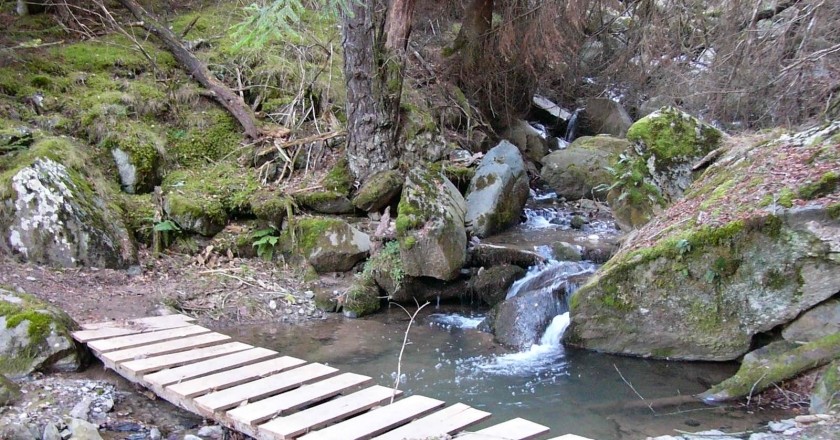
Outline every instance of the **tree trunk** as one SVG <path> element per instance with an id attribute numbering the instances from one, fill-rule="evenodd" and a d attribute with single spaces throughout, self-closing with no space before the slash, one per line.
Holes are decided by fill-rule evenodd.
<path id="1" fill-rule="evenodd" d="M 183 46 L 176 35 L 166 26 L 150 13 L 145 10 L 135 0 L 118 0 L 120 4 L 127 8 L 137 19 L 141 21 L 144 28 L 159 38 L 180 64 L 193 78 L 210 91 L 214 99 L 222 105 L 242 126 L 247 136 L 253 139 L 259 138 L 262 133 L 258 126 L 254 115 L 248 105 L 233 91 L 214 77 L 205 64 L 197 58 Z"/>
<path id="2" fill-rule="evenodd" d="M 484 44 L 488 35 L 492 29 L 492 15 L 494 7 L 494 0 L 473 0 L 469 7 L 465 12 L 465 16 L 461 28 L 453 46 L 454 51 L 461 51 L 463 63 L 468 70 L 478 65 L 480 59 L 483 54 Z"/>
<path id="3" fill-rule="evenodd" d="M 382 75 L 380 60 L 387 60 L 381 38 L 376 31 L 378 22 L 375 18 L 376 0 L 351 1 L 348 13 L 344 14 L 342 27 L 344 56 L 344 69 L 347 92 L 347 101 L 346 105 L 348 138 L 347 155 L 349 166 L 357 180 L 363 181 L 376 172 L 395 168 L 398 164 L 399 148 L 396 142 L 395 131 L 397 124 L 393 117 L 392 110 L 395 93 L 397 102 L 402 84 L 400 79 L 398 86 L 388 79 L 391 75 Z M 389 90 L 389 82 L 393 90 Z"/>

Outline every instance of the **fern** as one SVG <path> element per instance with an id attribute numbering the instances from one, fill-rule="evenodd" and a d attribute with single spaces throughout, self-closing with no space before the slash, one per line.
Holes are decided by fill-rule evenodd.
<path id="1" fill-rule="evenodd" d="M 239 50 L 246 48 L 258 49 L 262 48 L 270 42 L 293 38 L 300 38 L 298 31 L 302 16 L 307 8 L 300 0 L 268 0 L 251 4 L 245 7 L 246 19 L 232 28 L 232 35 L 237 41 L 233 48 Z M 319 12 L 325 15 L 337 17 L 340 13 L 350 14 L 350 2 L 359 0 L 319 0 Z"/>

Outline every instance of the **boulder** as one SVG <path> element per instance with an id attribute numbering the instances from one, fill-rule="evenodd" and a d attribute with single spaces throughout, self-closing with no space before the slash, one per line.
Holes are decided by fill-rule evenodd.
<path id="1" fill-rule="evenodd" d="M 72 434 L 71 439 L 76 440 L 103 440 L 98 430 L 99 426 L 84 420 L 73 418 L 72 417 L 68 423 L 68 428 Z"/>
<path id="2" fill-rule="evenodd" d="M 628 132 L 629 127 L 633 124 L 633 120 L 621 104 L 608 98 L 589 98 L 585 102 L 581 129 L 583 133 L 600 134 L 605 134 L 621 138 L 625 136 Z"/>
<path id="3" fill-rule="evenodd" d="M 423 276 L 446 280 L 454 280 L 466 259 L 466 246 L 467 242 L 465 225 L 466 203 L 457 188 L 445 177 L 422 168 L 414 168 L 407 175 L 398 209 L 396 224 L 397 237 L 400 245 L 400 255 L 406 275 L 417 277 Z"/>
<path id="4" fill-rule="evenodd" d="M 809 310 L 804 313 L 794 321 L 788 324 L 782 331 L 782 335 L 785 340 L 799 343 L 810 342 L 833 333 L 840 332 L 840 300 L 832 299 Z"/>
<path id="5" fill-rule="evenodd" d="M 259 219 L 267 223 L 278 230 L 282 229 L 284 220 L 294 212 L 294 202 L 290 197 L 278 192 L 263 188 L 255 192 L 250 198 L 249 202 L 252 213 Z"/>
<path id="6" fill-rule="evenodd" d="M 356 278 L 346 293 L 342 304 L 343 308 L 343 314 L 350 318 L 357 318 L 377 312 L 381 305 L 380 292 L 373 280 L 369 277 L 362 277 Z"/>
<path id="7" fill-rule="evenodd" d="M 498 304 L 504 300 L 509 289 L 514 282 L 522 278 L 526 274 L 525 269 L 515 265 L 507 264 L 491 267 L 485 270 L 480 270 L 472 279 L 472 290 L 479 299 L 486 304 L 492 307 Z"/>
<path id="8" fill-rule="evenodd" d="M 390 170 L 377 173 L 372 176 L 364 183 L 355 196 L 352 201 L 353 205 L 357 208 L 367 212 L 378 212 L 392 203 L 401 192 L 404 179 L 400 173 L 394 170 Z"/>
<path id="9" fill-rule="evenodd" d="M 136 264 L 137 258 L 133 241 L 123 221 L 120 209 L 114 201 L 117 196 L 89 164 L 81 149 L 67 138 L 50 137 L 39 140 L 28 150 L 0 164 L 3 179 L 0 183 L 0 250 L 10 254 L 16 254 L 26 261 L 62 267 L 88 266 L 122 268 Z"/>
<path id="10" fill-rule="evenodd" d="M 551 247 L 554 259 L 561 261 L 580 261 L 582 258 L 582 251 L 579 246 L 573 245 L 567 242 L 560 241 L 552 244 Z"/>
<path id="11" fill-rule="evenodd" d="M 331 191 L 313 191 L 294 195 L 296 200 L 300 204 L 315 212 L 325 214 L 346 214 L 353 213 L 355 209 L 348 197 L 337 192 Z"/>
<path id="12" fill-rule="evenodd" d="M 102 145 L 110 150 L 119 174 L 121 187 L 123 191 L 130 194 L 150 192 L 160 181 L 159 167 L 163 160 L 165 150 L 163 137 L 152 128 L 140 122 L 124 122 L 112 128 L 112 132 L 102 141 Z"/>
<path id="13" fill-rule="evenodd" d="M 499 304 L 492 312 L 492 318 L 489 323 L 497 341 L 504 345 L 519 349 L 525 349 L 537 342 L 555 317 L 567 310 L 560 298 L 565 294 L 565 289 L 561 286 L 558 290 L 546 289 L 541 289 L 525 291 Z"/>
<path id="14" fill-rule="evenodd" d="M 529 194 L 528 178 L 520 152 L 514 145 L 506 141 L 502 141 L 485 155 L 470 183 L 466 198 L 466 222 L 473 236 L 485 237 L 501 231 L 519 222 L 519 218 Z"/>
<path id="15" fill-rule="evenodd" d="M 282 242 L 281 247 L 285 253 L 296 253 L 302 255 L 306 260 L 318 273 L 339 272 L 347 271 L 367 257 L 370 250 L 371 244 L 369 236 L 355 228 L 345 221 L 337 218 L 319 217 L 296 219 L 293 225 L 294 234 L 289 230 L 285 231 L 281 238 Z"/>
<path id="16" fill-rule="evenodd" d="M 84 356 L 84 350 L 74 342 L 70 333 L 78 326 L 66 313 L 55 307 L 45 303 L 30 295 L 16 292 L 0 285 L 0 371 L 10 377 L 21 377 L 36 371 L 76 371 L 80 369 Z"/>
<path id="17" fill-rule="evenodd" d="M 834 411 L 840 407 L 840 399 L 837 398 L 840 396 L 840 360 L 836 360 L 827 366 L 813 387 L 810 397 L 810 405 L 809 412 L 812 414 L 828 414 Z"/>
<path id="18" fill-rule="evenodd" d="M 545 258 L 537 253 L 532 251 L 509 247 L 489 244 L 479 244 L 469 249 L 468 260 L 467 265 L 471 267 L 488 267 L 506 264 L 513 264 L 525 269 L 545 262 Z"/>
<path id="19" fill-rule="evenodd" d="M 21 396 L 21 391 L 19 386 L 14 382 L 5 377 L 3 374 L 0 374 L 0 408 L 14 404 Z"/>
<path id="20" fill-rule="evenodd" d="M 840 216 L 837 202 L 840 190 L 835 184 L 816 194 L 806 190 L 836 168 L 836 146 L 830 139 L 840 133 L 840 122 L 757 144 L 742 143 L 730 150 L 693 183 L 682 200 L 630 236 L 615 256 L 571 299 L 572 324 L 567 334 L 570 344 L 605 352 L 688 360 L 732 360 L 749 351 L 754 336 L 786 323 L 840 291 Z M 768 205 L 780 191 L 798 195 L 787 209 Z M 805 170 L 809 172 L 792 172 L 782 178 L 760 171 L 770 169 Z"/>
<path id="21" fill-rule="evenodd" d="M 517 147 L 527 158 L 536 163 L 540 163 L 542 159 L 548 152 L 547 142 L 544 133 L 542 133 L 526 121 L 522 120 L 514 120 L 502 137 Z"/>
<path id="22" fill-rule="evenodd" d="M 632 146 L 628 141 L 608 136 L 585 136 L 577 139 L 566 149 L 553 152 L 544 158 L 541 178 L 557 193 L 558 197 L 564 197 L 569 200 L 576 200 L 593 197 L 602 200 L 606 197 L 606 191 L 596 191 L 596 187 L 613 184 L 614 178 L 607 168 L 613 166 L 619 159 L 621 154 Z"/>

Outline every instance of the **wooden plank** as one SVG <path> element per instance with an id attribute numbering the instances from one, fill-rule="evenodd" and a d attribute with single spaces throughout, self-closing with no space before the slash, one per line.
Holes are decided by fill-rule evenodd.
<path id="1" fill-rule="evenodd" d="M 296 358 L 285 356 L 260 362 L 198 378 L 174 384 L 166 387 L 167 391 L 182 397 L 194 397 L 208 393 L 232 387 L 290 369 L 304 364 L 307 362 Z"/>
<path id="2" fill-rule="evenodd" d="M 195 404 L 200 407 L 213 412 L 228 409 L 246 402 L 252 402 L 259 399 L 281 393 L 287 390 L 298 387 L 303 384 L 336 374 L 339 370 L 322 364 L 314 363 L 262 378 L 220 391 L 213 392 L 202 396 L 195 399 Z"/>
<path id="3" fill-rule="evenodd" d="M 253 348 L 252 346 L 239 342 L 230 342 L 228 343 L 162 355 L 120 363 L 115 369 L 118 371 L 123 371 L 135 375 L 139 375 L 155 371 L 205 360 L 232 353 L 234 353 Z"/>
<path id="4" fill-rule="evenodd" d="M 409 438 L 437 438 L 453 434 L 490 417 L 490 413 L 476 409 L 462 403 L 458 403 L 374 438 L 374 440 L 403 440 Z"/>
<path id="5" fill-rule="evenodd" d="M 128 320 L 112 321 L 108 321 L 96 323 L 81 324 L 80 327 L 84 330 L 94 330 L 106 328 L 113 328 L 136 329 L 142 331 L 148 331 L 154 329 L 171 328 L 165 326 L 177 323 L 186 323 L 193 322 L 197 319 L 181 314 L 168 315 L 138 318 Z"/>
<path id="6" fill-rule="evenodd" d="M 211 332 L 209 329 L 195 325 L 189 325 L 183 327 L 116 337 L 108 339 L 103 339 L 89 342 L 88 347 L 95 351 L 106 352 L 146 345 L 157 342 L 161 342 Z"/>
<path id="7" fill-rule="evenodd" d="M 198 377 L 218 372 L 229 370 L 261 361 L 278 356 L 280 354 L 275 351 L 259 347 L 254 347 L 248 346 L 249 348 L 242 351 L 213 358 L 202 361 L 189 364 L 174 368 L 170 368 L 143 376 L 150 384 L 162 387 Z"/>
<path id="8" fill-rule="evenodd" d="M 301 437 L 302 440 L 367 440 L 396 426 L 404 424 L 431 411 L 444 405 L 442 401 L 419 395 L 413 395 L 397 402 L 378 408 L 345 421 Z"/>
<path id="9" fill-rule="evenodd" d="M 550 439 L 548 440 L 593 440 L 591 439 L 573 434 L 567 434 L 561 436 Z"/>
<path id="10" fill-rule="evenodd" d="M 459 440 L 530 440 L 548 432 L 549 428 L 521 418 L 517 418 L 471 433 L 456 438 Z"/>
<path id="11" fill-rule="evenodd" d="M 142 333 L 152 331 L 181 327 L 191 325 L 190 321 L 184 320 L 184 315 L 170 315 L 160 317 L 155 321 L 144 324 L 130 325 L 126 324 L 128 327 L 107 326 L 93 329 L 80 330 L 72 333 L 73 338 L 81 343 L 118 336 Z"/>
<path id="12" fill-rule="evenodd" d="M 315 403 L 356 388 L 371 382 L 372 378 L 354 373 L 344 373 L 299 388 L 288 392 L 271 397 L 230 410 L 225 415 L 238 426 L 243 425 L 253 426 L 280 415 L 284 415 L 295 409 Z"/>
<path id="13" fill-rule="evenodd" d="M 177 340 L 164 342 L 105 353 L 101 353 L 101 357 L 116 363 L 131 360 L 149 357 L 149 356 L 160 355 L 218 344 L 231 339 L 231 337 L 217 333 L 208 333 L 200 335 L 184 338 Z"/>
<path id="14" fill-rule="evenodd" d="M 278 418 L 258 426 L 260 438 L 285 440 L 296 437 L 303 433 L 349 417 L 391 400 L 394 393 L 393 389 L 377 385 L 330 401 L 288 416 Z M 401 394 L 401 390 L 396 392 L 397 396 Z"/>

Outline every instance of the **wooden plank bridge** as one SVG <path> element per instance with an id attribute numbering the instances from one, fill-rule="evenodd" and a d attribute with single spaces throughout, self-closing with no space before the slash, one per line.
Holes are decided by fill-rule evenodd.
<path id="1" fill-rule="evenodd" d="M 270 350 L 234 341 L 230 337 L 194 324 L 194 320 L 184 314 L 141 318 L 127 321 L 86 324 L 72 336 L 87 346 L 104 364 L 129 380 L 145 387 L 164 399 L 180 407 L 255 438 L 270 440 L 284 439 L 320 440 L 383 439 L 392 440 L 442 438 L 448 436 L 466 440 L 518 440 L 542 438 L 547 435 L 549 428 L 523 419 L 517 418 L 469 433 L 467 428 L 488 418 L 492 414 L 459 403 L 446 407 L 443 401 L 417 395 L 401 398 L 401 391 L 373 384 L 370 377 L 338 370 L 323 364 L 311 363 Z M 568 434 L 552 440 L 588 440 L 579 436 Z"/>

